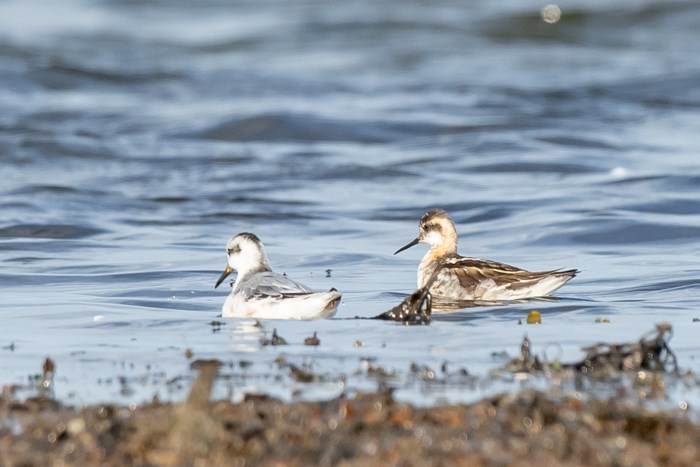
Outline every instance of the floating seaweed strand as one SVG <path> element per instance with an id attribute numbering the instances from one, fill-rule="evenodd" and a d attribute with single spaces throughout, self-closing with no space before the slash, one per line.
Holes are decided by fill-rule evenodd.
<path id="1" fill-rule="evenodd" d="M 656 325 L 656 329 L 645 334 L 638 342 L 619 344 L 600 343 L 582 349 L 588 354 L 579 362 L 559 365 L 549 362 L 542 362 L 537 356 L 533 356 L 531 349 L 531 343 L 526 335 L 523 339 L 519 355 L 507 363 L 503 369 L 512 372 L 540 372 L 557 368 L 573 370 L 577 372 L 594 376 L 603 376 L 622 371 L 626 372 L 643 370 L 674 373 L 678 372 L 678 365 L 675 353 L 670 349 L 668 342 L 673 334 L 672 326 L 665 322 Z"/>
<path id="2" fill-rule="evenodd" d="M 588 355 L 580 362 L 569 365 L 578 371 L 586 373 L 592 372 L 631 371 L 646 370 L 668 372 L 678 372 L 677 358 L 667 343 L 673 335 L 672 327 L 668 322 L 657 324 L 656 329 L 646 334 L 637 343 L 619 344 L 608 344 L 600 343 L 584 349 Z"/>
<path id="3" fill-rule="evenodd" d="M 415 291 L 398 305 L 390 310 L 379 315 L 373 319 L 397 321 L 408 325 L 417 324 L 421 324 L 425 325 L 430 324 L 432 308 L 432 297 L 428 290 L 428 287 L 424 287 Z"/>
<path id="4" fill-rule="evenodd" d="M 411 295 L 407 297 L 398 305 L 388 311 L 374 317 L 372 319 L 387 320 L 401 322 L 407 325 L 426 325 L 430 324 L 432 311 L 432 295 L 429 290 L 438 273 L 437 269 L 426 282 L 424 286 L 415 290 Z"/>

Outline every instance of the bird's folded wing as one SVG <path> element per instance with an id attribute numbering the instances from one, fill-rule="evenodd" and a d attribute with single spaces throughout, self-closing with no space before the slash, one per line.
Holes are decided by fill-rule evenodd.
<path id="1" fill-rule="evenodd" d="M 279 297 L 303 294 L 312 293 L 311 289 L 288 278 L 280 274 L 274 273 L 261 273 L 256 275 L 241 289 L 241 293 L 247 298 L 256 297 Z"/>
<path id="2" fill-rule="evenodd" d="M 492 281 L 495 286 L 508 286 L 513 288 L 528 287 L 542 279 L 545 276 L 554 273 L 555 271 L 532 272 L 525 270 L 503 263 L 493 261 L 464 257 L 456 259 L 448 259 L 443 264 L 443 270 L 438 273 L 438 280 L 444 280 L 449 279 L 444 276 L 452 276 L 456 277 L 461 286 L 470 291 L 485 281 Z"/>

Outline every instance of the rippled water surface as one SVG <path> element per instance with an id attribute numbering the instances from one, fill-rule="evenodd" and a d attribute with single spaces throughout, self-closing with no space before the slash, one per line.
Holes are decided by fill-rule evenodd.
<path id="1" fill-rule="evenodd" d="M 540 16 L 541 3 L 516 1 L 285 2 L 79 1 L 6 0 L 0 4 L 0 206 L 1 384 L 26 383 L 48 355 L 56 362 L 55 394 L 74 402 L 182 400 L 191 377 L 186 348 L 197 358 L 218 358 L 227 364 L 216 390 L 220 397 L 240 398 L 246 391 L 262 391 L 287 398 L 314 398 L 378 386 L 367 371 L 379 366 L 393 373 L 398 397 L 418 402 L 471 400 L 504 386 L 471 384 L 458 369 L 480 377 L 499 364 L 491 352 L 516 352 L 525 333 L 537 352 L 571 361 L 581 357 L 580 347 L 597 342 L 632 342 L 663 320 L 674 325 L 673 347 L 683 369 L 700 370 L 698 295 L 700 291 L 700 56 L 696 49 L 700 9 L 689 1 L 572 1 L 561 4 L 561 21 L 548 25 Z M 582 273 L 558 292 L 560 300 L 473 309 L 437 316 L 429 327 L 411 327 L 351 318 L 372 316 L 397 304 L 415 285 L 416 270 L 424 245 L 395 256 L 391 253 L 415 237 L 419 215 L 434 206 L 449 210 L 459 227 L 461 253 L 539 270 L 561 267 L 582 269 Z M 224 242 L 240 231 L 253 231 L 264 240 L 274 268 L 317 289 L 335 287 L 345 295 L 335 320 L 315 322 L 265 321 L 262 330 L 244 319 L 213 326 L 228 290 L 212 288 L 225 265 Z M 324 380 L 313 384 L 294 383 L 274 361 L 281 355 L 292 364 L 309 367 Z M 449 382 L 427 386 L 411 375 L 412 362 L 439 371 L 446 361 Z M 286 347 L 261 347 L 258 340 L 275 329 L 291 343 Z M 697 390 L 670 389 L 669 400 L 700 400 Z M 533 308 L 543 313 L 541 326 L 516 325 Z M 318 348 L 300 345 L 315 330 L 322 342 Z"/>

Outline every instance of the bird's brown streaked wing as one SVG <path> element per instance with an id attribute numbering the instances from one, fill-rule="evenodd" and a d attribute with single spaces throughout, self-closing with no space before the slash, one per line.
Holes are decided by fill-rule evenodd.
<path id="1" fill-rule="evenodd" d="M 446 265 L 438 269 L 433 287 L 438 295 L 448 296 L 463 296 L 464 292 L 469 296 L 473 295 L 476 288 L 481 282 L 485 278 L 478 269 L 470 267 L 461 267 Z"/>
<path id="2" fill-rule="evenodd" d="M 558 273 L 555 271 L 532 272 L 503 263 L 493 261 L 464 257 L 457 258 L 447 258 L 442 262 L 441 267 L 451 275 L 457 278 L 461 286 L 470 291 L 477 287 L 482 281 L 491 279 L 497 287 L 510 284 L 510 288 L 516 289 L 520 288 L 529 287 L 537 283 L 545 276 Z"/>

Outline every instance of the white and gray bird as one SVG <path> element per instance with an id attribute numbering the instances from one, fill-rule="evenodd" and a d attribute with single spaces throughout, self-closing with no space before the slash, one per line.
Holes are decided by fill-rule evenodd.
<path id="1" fill-rule="evenodd" d="M 302 320 L 328 318 L 335 314 L 342 295 L 333 289 L 327 292 L 314 292 L 307 287 L 290 279 L 284 275 L 273 272 L 261 241 L 257 236 L 251 233 L 241 233 L 229 239 L 226 249 L 228 257 L 227 266 L 215 284 L 216 288 L 235 270 L 238 274 L 232 290 L 222 308 L 222 317 L 247 317 L 277 319 L 295 319 Z"/>

